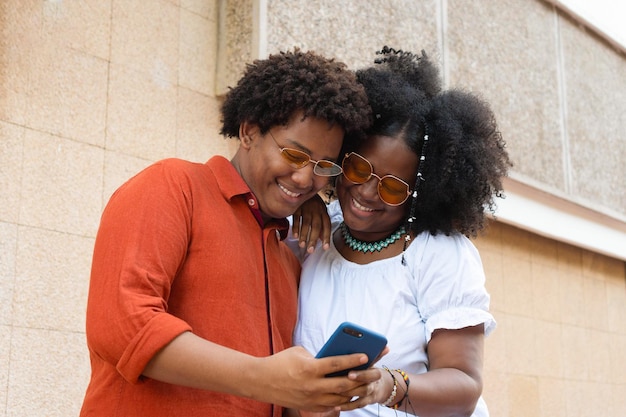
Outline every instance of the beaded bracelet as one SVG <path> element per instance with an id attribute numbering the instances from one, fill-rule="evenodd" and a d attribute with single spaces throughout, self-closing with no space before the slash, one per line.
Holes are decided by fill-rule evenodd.
<path id="1" fill-rule="evenodd" d="M 385 366 L 383 366 L 383 367 L 391 376 L 393 380 L 393 388 L 391 393 L 389 397 L 381 404 L 386 407 L 390 407 L 390 403 L 391 405 L 395 399 L 397 392 L 397 381 L 391 370 L 389 369 Z"/>
<path id="2" fill-rule="evenodd" d="M 398 409 L 402 404 L 404 400 L 408 398 L 408 394 L 409 390 L 410 380 L 407 373 L 404 371 L 400 369 L 395 369 L 396 372 L 400 373 L 406 385 L 406 389 L 403 396 L 393 407 L 394 409 Z"/>

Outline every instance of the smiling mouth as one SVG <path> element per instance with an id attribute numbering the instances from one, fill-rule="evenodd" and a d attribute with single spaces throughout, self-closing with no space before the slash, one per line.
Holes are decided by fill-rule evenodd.
<path id="1" fill-rule="evenodd" d="M 282 185 L 280 184 L 278 184 L 278 186 L 284 193 L 290 197 L 295 198 L 297 198 L 301 196 L 303 194 L 299 193 L 296 193 L 289 190 Z"/>
<path id="2" fill-rule="evenodd" d="M 352 201 L 353 206 L 357 209 L 361 211 L 372 212 L 375 210 L 364 206 L 359 203 L 353 198 Z"/>

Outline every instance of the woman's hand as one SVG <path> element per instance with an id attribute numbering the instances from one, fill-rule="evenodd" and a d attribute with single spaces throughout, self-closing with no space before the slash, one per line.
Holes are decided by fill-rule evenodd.
<path id="1" fill-rule="evenodd" d="M 370 368 L 363 371 L 351 371 L 348 376 L 351 380 L 362 383 L 359 387 L 342 394 L 348 396 L 354 399 L 346 404 L 340 406 L 341 411 L 348 411 L 363 407 L 367 405 L 378 403 L 382 403 L 388 399 L 393 389 L 394 381 L 388 371 L 380 368 Z"/>
<path id="2" fill-rule="evenodd" d="M 315 249 L 318 239 L 322 241 L 322 246 L 325 251 L 330 247 L 331 226 L 330 219 L 327 212 L 326 205 L 320 196 L 316 195 L 304 203 L 297 209 L 293 215 L 292 235 L 299 240 L 299 246 L 306 249 L 308 253 L 312 253 Z"/>
<path id="3" fill-rule="evenodd" d="M 283 413 L 283 417 L 338 417 L 341 411 L 347 411 L 356 409 L 371 404 L 384 402 L 389 396 L 393 388 L 393 381 L 386 371 L 379 368 L 372 368 L 362 371 L 350 371 L 348 378 L 360 384 L 357 387 L 341 393 L 341 395 L 349 400 L 331 410 L 323 411 L 312 411 L 288 409 Z"/>

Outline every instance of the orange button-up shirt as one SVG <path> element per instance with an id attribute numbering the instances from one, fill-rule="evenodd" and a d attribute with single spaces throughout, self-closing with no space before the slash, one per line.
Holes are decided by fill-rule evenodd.
<path id="1" fill-rule="evenodd" d="M 296 315 L 297 285 L 300 269 L 298 261 L 278 237 L 288 229 L 284 219 L 263 225 L 259 215 L 257 200 L 229 161 L 216 155 L 204 165 L 170 158 L 154 164 L 131 179 L 115 192 L 103 213 L 94 249 L 87 314 L 87 334 L 92 373 L 80 416 L 158 417 L 163 416 L 224 416 L 259 417 L 280 416 L 280 407 L 219 393 L 173 385 L 142 377 L 141 373 L 154 354 L 186 330 L 208 340 L 257 357 L 267 356 L 290 346 Z"/>

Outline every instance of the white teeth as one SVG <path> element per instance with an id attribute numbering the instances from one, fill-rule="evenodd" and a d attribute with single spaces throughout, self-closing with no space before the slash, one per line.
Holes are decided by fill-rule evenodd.
<path id="1" fill-rule="evenodd" d="M 359 204 L 356 200 L 352 199 L 352 201 L 355 207 L 360 210 L 362 211 L 366 211 L 370 212 L 375 210 L 374 209 L 368 208 Z"/>
<path id="2" fill-rule="evenodd" d="M 289 190 L 282 185 L 280 184 L 278 184 L 279 188 L 286 194 L 291 197 L 297 198 L 298 197 L 302 194 L 300 193 L 295 193 Z"/>

